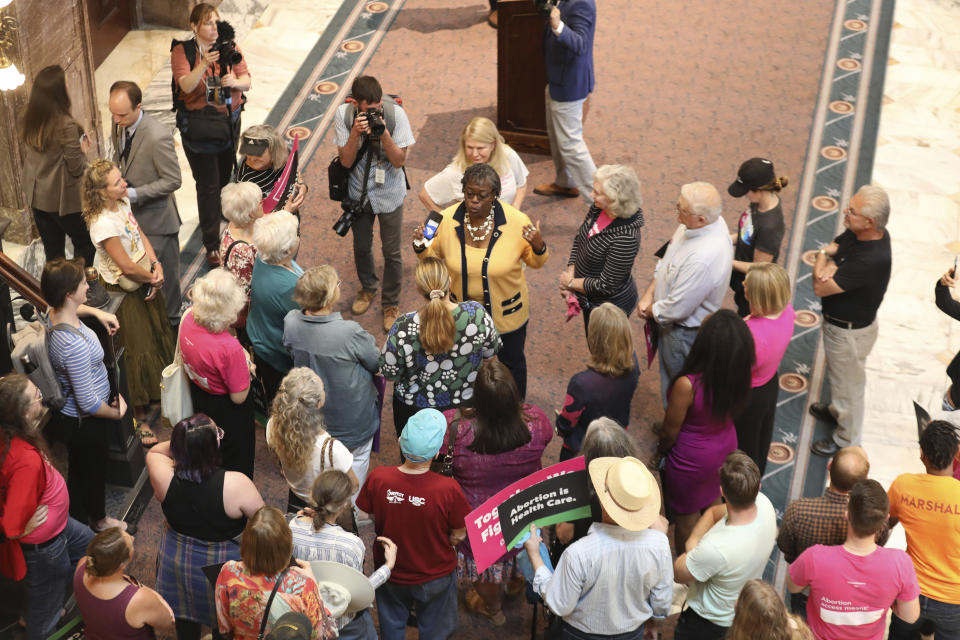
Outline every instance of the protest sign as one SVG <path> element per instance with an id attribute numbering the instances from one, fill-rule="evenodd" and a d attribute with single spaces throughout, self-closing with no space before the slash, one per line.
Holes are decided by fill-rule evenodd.
<path id="1" fill-rule="evenodd" d="M 512 484 L 493 496 L 469 514 L 466 519 L 467 531 L 478 572 L 483 572 L 515 545 L 532 524 L 542 526 L 589 517 L 591 513 L 588 485 L 589 481 L 583 457 L 577 457 L 551 466 L 534 473 Z"/>

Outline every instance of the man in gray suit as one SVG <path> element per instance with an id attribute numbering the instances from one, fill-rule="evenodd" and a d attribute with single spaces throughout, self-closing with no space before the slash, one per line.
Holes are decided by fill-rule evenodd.
<path id="1" fill-rule="evenodd" d="M 175 151 L 172 132 L 142 110 L 142 92 L 134 82 L 118 81 L 110 87 L 109 108 L 113 116 L 111 139 L 113 147 L 113 160 L 119 167 L 128 185 L 128 195 L 135 218 L 147 236 L 163 268 L 165 277 L 163 288 L 169 321 L 176 327 L 179 321 L 181 304 L 179 231 L 181 222 L 174 194 L 181 184 L 181 171 Z"/>

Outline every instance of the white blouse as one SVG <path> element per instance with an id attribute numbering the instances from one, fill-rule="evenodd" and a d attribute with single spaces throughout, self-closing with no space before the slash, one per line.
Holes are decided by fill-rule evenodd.
<path id="1" fill-rule="evenodd" d="M 452 163 L 427 181 L 424 186 L 428 197 L 442 209 L 456 202 L 463 200 L 462 184 L 463 172 Z M 505 148 L 509 168 L 506 173 L 500 175 L 501 187 L 500 200 L 512 205 L 515 201 L 518 189 L 526 184 L 526 179 L 529 172 L 516 151 L 509 147 Z"/>

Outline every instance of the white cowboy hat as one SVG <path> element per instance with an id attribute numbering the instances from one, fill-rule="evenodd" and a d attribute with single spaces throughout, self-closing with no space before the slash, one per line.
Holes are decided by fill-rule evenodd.
<path id="1" fill-rule="evenodd" d="M 310 561 L 311 566 L 325 605 L 335 617 L 346 614 L 353 614 L 370 607 L 374 600 L 374 589 L 368 578 L 351 567 L 338 562 L 326 561 Z"/>

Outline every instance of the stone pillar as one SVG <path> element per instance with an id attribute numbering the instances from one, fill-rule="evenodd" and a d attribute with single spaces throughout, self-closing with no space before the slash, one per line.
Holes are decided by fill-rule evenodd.
<path id="1" fill-rule="evenodd" d="M 89 27 L 83 0 L 15 0 L 4 11 L 18 21 L 19 28 L 15 36 L 19 46 L 13 57 L 17 66 L 27 78 L 23 86 L 14 91 L 0 93 L 0 145 L 11 151 L 0 156 L 0 215 L 13 221 L 4 238 L 26 245 L 36 234 L 29 211 L 25 211 L 21 189 L 23 149 L 19 137 L 19 117 L 26 105 L 33 77 L 46 66 L 60 64 L 65 70 L 68 91 L 72 102 L 72 116 L 86 129 L 93 140 L 95 152 L 106 148 L 101 138 L 100 118 L 96 99 Z"/>

